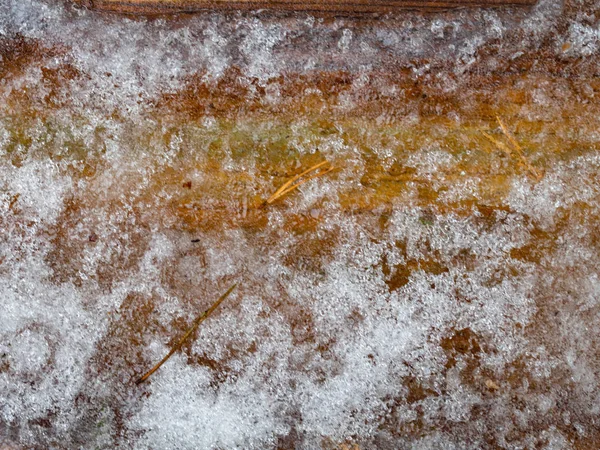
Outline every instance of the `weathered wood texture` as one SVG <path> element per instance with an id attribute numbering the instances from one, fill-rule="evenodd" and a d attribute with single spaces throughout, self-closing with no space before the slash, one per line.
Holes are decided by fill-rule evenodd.
<path id="1" fill-rule="evenodd" d="M 125 13 L 140 13 L 153 14 L 191 12 L 210 9 L 231 10 L 248 10 L 267 9 L 285 11 L 307 11 L 350 14 L 359 13 L 384 13 L 402 9 L 430 10 L 463 7 L 494 7 L 506 5 L 523 6 L 535 4 L 535 0 L 72 0 L 79 4 L 92 9 L 104 10 Z"/>

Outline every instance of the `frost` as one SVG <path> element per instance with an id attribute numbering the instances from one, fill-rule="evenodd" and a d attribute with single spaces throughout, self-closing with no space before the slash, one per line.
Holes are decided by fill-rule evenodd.
<path id="1" fill-rule="evenodd" d="M 578 23 L 573 23 L 569 31 L 569 42 L 573 47 L 573 51 L 582 56 L 590 56 L 597 53 L 600 48 L 600 28 L 596 27 L 596 28 Z"/>
<path id="2" fill-rule="evenodd" d="M 433 149 L 411 154 L 407 162 L 407 165 L 417 168 L 418 172 L 423 175 L 432 175 L 439 171 L 447 169 L 453 165 L 454 159 L 453 155 L 440 149 Z"/>
<path id="3" fill-rule="evenodd" d="M 251 24 L 249 32 L 241 44 L 240 51 L 247 59 L 247 70 L 246 75 L 251 78 L 257 78 L 264 81 L 277 75 L 278 71 L 278 60 L 274 58 L 273 51 L 276 45 L 280 43 L 285 37 L 285 31 L 275 25 L 265 28 L 262 23 L 256 21 Z"/>
<path id="4" fill-rule="evenodd" d="M 32 162 L 4 175 L 9 192 L 19 196 L 19 200 L 28 211 L 29 215 L 47 223 L 53 222 L 61 211 L 65 194 L 72 188 L 70 179 L 60 175 L 60 168 L 51 161 L 42 161 L 40 162 Z"/>
<path id="5" fill-rule="evenodd" d="M 156 392 L 151 397 L 142 410 L 134 419 L 132 425 L 145 433 L 143 439 L 136 443 L 135 448 L 179 448 L 183 449 L 208 448 L 219 446 L 230 448 L 245 448 L 273 445 L 272 440 L 268 438 L 278 432 L 282 433 L 286 430 L 273 415 L 269 407 L 272 401 L 264 394 L 254 392 L 251 384 L 239 378 L 234 384 L 222 386 L 217 392 L 210 385 L 211 375 L 207 373 L 203 374 L 184 365 L 180 358 L 175 357 L 173 363 L 163 373 Z"/>
<path id="6" fill-rule="evenodd" d="M 337 44 L 341 51 L 344 53 L 348 52 L 352 39 L 352 31 L 348 29 L 344 29 L 342 32 L 342 35 L 340 39 Z"/>
<path id="7" fill-rule="evenodd" d="M 600 170 L 597 92 L 599 34 L 592 6 L 544 0 L 531 9 L 465 10 L 425 14 L 404 12 L 364 21 L 296 15 L 206 12 L 173 20 L 98 14 L 59 1 L 0 0 L 0 227 L 0 446 L 35 448 L 351 448 L 461 449 L 588 448 L 596 441 L 600 409 L 599 343 L 600 315 Z M 148 382 L 136 387 L 135 380 L 160 360 L 194 320 L 236 281 L 236 291 Z M 499 110 L 523 147 L 526 160 L 542 174 L 539 180 L 484 139 L 482 131 L 505 140 L 493 118 Z M 336 169 L 303 185 L 266 208 L 264 200 L 297 173 L 325 159 Z"/>

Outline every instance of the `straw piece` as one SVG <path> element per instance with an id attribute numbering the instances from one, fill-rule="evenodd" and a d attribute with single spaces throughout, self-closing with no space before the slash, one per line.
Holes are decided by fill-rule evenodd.
<path id="1" fill-rule="evenodd" d="M 522 149 L 518 142 L 514 136 L 506 126 L 503 122 L 499 116 L 496 116 L 498 122 L 503 132 L 509 140 L 518 156 L 521 162 L 538 181 L 543 177 L 531 164 L 524 154 Z"/>
<path id="2" fill-rule="evenodd" d="M 485 131 L 482 131 L 482 134 L 489 140 L 494 144 L 501 150 L 505 152 L 508 156 L 512 156 L 512 152 L 508 146 L 502 142 L 496 139 Z"/>
<path id="3" fill-rule="evenodd" d="M 282 185 L 270 198 L 277 197 L 281 196 L 288 186 L 303 176 L 317 169 L 326 164 L 327 164 L 327 161 L 322 161 L 322 162 L 314 166 L 295 176 Z"/>
<path id="4" fill-rule="evenodd" d="M 273 194 L 263 203 L 266 204 L 270 204 L 279 198 L 294 190 L 311 179 L 322 176 L 329 172 L 333 170 L 333 166 L 323 170 L 315 173 L 305 179 L 295 183 L 297 181 L 301 178 L 310 173 L 316 171 L 327 164 L 328 164 L 328 161 L 322 161 L 299 174 L 293 177 L 285 183 Z"/>
<path id="5" fill-rule="evenodd" d="M 503 133 L 510 143 L 510 147 L 496 139 L 486 132 L 482 132 L 485 137 L 493 143 L 500 149 L 510 156 L 516 155 L 518 157 L 519 161 L 538 182 L 542 177 L 539 171 L 532 165 L 524 154 L 522 148 L 512 133 L 497 114 L 496 118 Z"/>
<path id="6" fill-rule="evenodd" d="M 314 178 L 320 177 L 330 172 L 335 168 L 331 167 L 312 175 L 304 180 L 300 181 L 287 189 L 280 194 L 280 196 L 282 196 L 288 193 Z"/>
<path id="7" fill-rule="evenodd" d="M 198 327 L 229 295 L 233 291 L 237 285 L 237 283 L 235 283 L 207 310 L 202 313 L 194 322 L 193 324 L 184 335 L 172 348 L 163 359 L 145 374 L 136 381 L 137 386 L 145 381 L 167 361 L 176 351 L 180 349 L 183 344 L 193 333 Z"/>
<path id="8" fill-rule="evenodd" d="M 516 139 L 498 115 L 496 115 L 496 118 L 502 130 L 505 135 L 509 140 L 513 147 L 516 151 L 520 152 L 522 151 L 521 147 Z"/>

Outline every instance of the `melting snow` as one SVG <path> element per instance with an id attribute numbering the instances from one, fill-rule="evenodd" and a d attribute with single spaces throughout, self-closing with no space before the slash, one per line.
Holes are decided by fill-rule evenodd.
<path id="1" fill-rule="evenodd" d="M 0 119 L 0 307 L 0 446 L 31 448 L 330 448 L 355 441 L 363 448 L 461 449 L 466 448 L 583 448 L 600 440 L 599 309 L 600 163 L 597 134 L 583 135 L 573 151 L 557 156 L 537 184 L 524 173 L 506 175 L 508 163 L 490 163 L 491 173 L 465 173 L 468 160 L 484 152 L 463 140 L 445 148 L 440 124 L 419 142 L 401 135 L 427 121 L 413 110 L 398 121 L 384 111 L 374 123 L 350 124 L 343 115 L 356 110 L 379 67 L 404 69 L 448 93 L 467 88 L 454 77 L 479 68 L 480 52 L 504 40 L 484 69 L 552 42 L 555 57 L 593 57 L 598 49 L 598 27 L 585 18 L 573 19 L 558 33 L 562 2 L 546 0 L 529 11 L 462 11 L 429 16 L 404 14 L 364 27 L 348 19 L 205 13 L 174 24 L 165 19 L 145 20 L 94 14 L 57 1 L 0 0 L 0 39 L 3 45 L 21 39 L 35 43 L 46 58 L 23 63 L 0 59 L 0 95 L 5 101 Z M 234 68 L 248 95 L 276 108 L 287 95 L 277 80 L 293 74 L 350 72 L 349 90 L 334 99 L 340 121 L 311 136 L 305 115 L 286 119 L 284 159 L 313 157 L 318 153 L 340 166 L 331 176 L 317 178 L 254 221 L 253 194 L 273 187 L 256 179 L 279 176 L 277 162 L 265 164 L 261 136 L 279 133 L 276 116 L 257 126 L 240 117 L 226 121 L 207 115 L 190 125 L 162 122 L 151 114 L 165 94 L 176 93 L 195 75 L 213 89 Z M 198 335 L 139 388 L 131 382 L 164 355 L 177 335 L 235 279 L 240 287 L 198 331 Z M 419 179 L 395 185 L 395 203 L 347 205 L 348 193 L 369 192 L 369 157 L 391 174 L 397 162 Z M 533 122 L 563 116 L 552 83 L 544 84 L 519 113 Z M 507 177 L 507 195 L 500 199 L 485 191 L 485 177 Z M 64 78 L 54 88 L 43 73 L 70 64 L 81 76 Z M 380 98 L 409 102 L 411 93 L 398 86 L 378 86 Z M 197 227 L 184 225 L 175 212 L 184 195 Z M 418 204 L 427 182 L 437 191 L 435 208 Z M 22 111 L 11 102 L 22 93 L 33 110 Z M 448 77 L 437 81 L 431 73 L 439 66 L 448 67 Z M 37 102 L 47 98 L 57 109 L 47 115 Z M 593 105 L 595 90 L 590 83 L 580 92 Z M 223 224 L 202 221 L 204 216 L 222 214 Z M 456 111 L 445 116 L 455 126 L 464 120 Z M 480 91 L 473 87 L 462 94 L 466 104 Z M 234 145 L 237 137 L 250 135 L 241 152 Z M 560 138 L 550 124 L 541 124 L 544 133 Z M 449 187 L 444 175 L 462 173 Z M 191 189 L 216 183 L 203 194 Z M 304 95 L 322 95 L 313 85 Z"/>

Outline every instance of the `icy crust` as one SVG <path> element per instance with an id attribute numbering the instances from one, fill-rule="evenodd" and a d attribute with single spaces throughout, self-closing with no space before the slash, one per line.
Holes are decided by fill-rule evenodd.
<path id="1" fill-rule="evenodd" d="M 289 73 L 298 74 L 320 71 L 348 71 L 359 85 L 368 74 L 384 70 L 408 70 L 414 77 L 450 90 L 461 89 L 460 75 L 470 70 L 483 71 L 506 70 L 506 62 L 523 58 L 534 61 L 542 49 L 556 60 L 570 62 L 593 55 L 598 45 L 598 30 L 585 14 L 575 15 L 571 6 L 566 16 L 561 1 L 543 0 L 531 10 L 488 10 L 462 11 L 431 15 L 400 13 L 366 23 L 349 19 L 327 19 L 308 16 L 272 17 L 267 14 L 200 14 L 174 23 L 163 20 L 128 19 L 74 8 L 69 2 L 33 0 L 4 0 L 0 17 L 0 37 L 11 39 L 18 36 L 57 50 L 41 67 L 32 67 L 4 87 L 3 95 L 15 90 L 38 88 L 44 69 L 68 64 L 80 74 L 62 94 L 72 100 L 73 105 L 110 113 L 116 110 L 126 115 L 152 105 L 159 95 L 180 89 L 191 76 L 198 75 L 209 85 L 216 83 L 229 68 L 238 68 L 243 82 L 266 86 L 268 81 Z M 588 59 L 578 69 L 592 65 L 592 72 L 598 63 Z M 582 11 L 595 11 L 595 5 L 582 5 Z"/>
<path id="2" fill-rule="evenodd" d="M 68 448 L 77 445 L 168 449 L 191 448 L 326 448 L 329 443 L 356 442 L 365 448 L 485 448 L 491 444 L 503 448 L 577 448 L 577 441 L 595 438 L 598 416 L 598 345 L 592 331 L 600 327 L 597 222 L 600 211 L 599 158 L 594 152 L 552 165 L 538 183 L 526 175 L 514 176 L 508 195 L 487 218 L 476 208 L 412 207 L 410 190 L 388 210 L 350 213 L 338 200 L 364 169 L 359 152 L 352 145 L 336 145 L 335 153 L 347 162 L 338 175 L 303 186 L 290 200 L 270 211 L 264 228 L 230 227 L 185 233 L 149 211 L 168 211 L 168 186 L 149 197 L 144 194 L 171 167 L 179 167 L 173 159 L 140 151 L 103 153 L 105 168 L 89 179 L 70 172 L 73 161 L 54 162 L 39 155 L 23 159 L 17 169 L 10 160 L 3 160 L 2 362 L 0 366 L 2 434 L 10 443 Z M 193 343 L 173 358 L 140 389 L 131 382 L 167 351 L 169 342 L 235 278 L 241 286 L 220 311 L 203 325 Z M 407 157 L 426 181 L 440 168 L 457 170 L 460 160 L 432 149 L 420 161 Z M 310 232 L 289 232 L 286 223 L 291 214 L 316 223 Z M 449 204 L 472 199 L 473 191 L 456 189 Z M 189 164 L 187 174 L 198 182 L 210 176 Z M 252 170 L 251 156 L 242 159 L 247 170 Z M 85 242 L 80 252 L 68 249 L 79 242 Z"/>
<path id="3" fill-rule="evenodd" d="M 57 437 L 70 429 L 70 425 L 76 418 L 76 411 L 73 407 L 82 383 L 85 363 L 93 351 L 91 344 L 103 333 L 104 322 L 83 306 L 85 293 L 68 284 L 56 285 L 49 280 L 51 270 L 44 260 L 52 246 L 47 234 L 62 209 L 64 197 L 72 188 L 70 177 L 66 176 L 50 161 L 33 161 L 17 169 L 2 163 L 2 262 L 0 284 L 2 302 L 1 351 L 0 390 L 2 390 L 0 436 L 7 439 L 14 438 L 15 444 L 45 442 L 43 425 L 20 426 L 46 416 L 50 412 L 54 413 L 52 427 Z M 23 210 L 16 215 L 10 210 L 14 195 L 23 200 Z M 13 197 L 6 197 L 8 191 Z"/>
<path id="4" fill-rule="evenodd" d="M 207 84 L 217 82 L 229 68 L 238 67 L 244 84 L 257 80 L 267 102 L 280 102 L 279 88 L 267 82 L 289 72 L 349 70 L 353 92 L 338 97 L 339 112 L 351 109 L 373 70 L 408 64 L 415 77 L 428 77 L 433 66 L 446 64 L 457 75 L 477 66 L 490 71 L 499 60 L 534 51 L 549 39 L 555 57 L 594 65 L 598 44 L 598 26 L 584 10 L 560 23 L 561 3 L 544 1 L 530 12 L 464 11 L 440 15 L 387 17 L 377 26 L 361 27 L 348 20 L 205 14 L 178 24 L 100 16 L 55 2 L 0 0 L 0 35 L 9 41 L 19 36 L 61 51 L 21 67 L 13 61 L 1 61 L 0 96 L 6 101 L 0 121 L 0 446 L 31 448 L 335 448 L 344 442 L 366 448 L 507 448 L 597 448 L 600 413 L 599 347 L 596 332 L 600 326 L 600 191 L 598 138 L 593 117 L 580 118 L 576 131 L 557 126 L 571 92 L 555 80 L 541 82 L 517 112 L 520 121 L 542 122 L 540 131 L 525 150 L 532 163 L 546 170 L 539 182 L 473 132 L 459 113 L 448 114 L 452 125 L 467 124 L 452 146 L 445 140 L 448 128 L 411 113 L 398 124 L 386 116 L 351 127 L 341 119 L 315 131 L 301 118 L 279 131 L 275 119 L 258 126 L 240 121 L 228 125 L 210 116 L 186 127 L 151 118 L 152 101 L 199 73 Z M 159 360 L 199 313 L 236 279 L 240 286 L 188 344 L 139 388 L 133 381 Z M 271 208 L 259 210 L 256 203 L 312 158 L 331 160 L 339 170 L 307 184 Z M 28 94 L 72 101 L 55 116 L 40 109 L 25 118 L 11 109 L 12 98 Z M 80 76 L 62 78 L 58 88 L 46 82 L 45 70 L 72 65 Z M 590 81 L 577 99 L 594 106 L 596 93 Z M 278 153 L 266 144 L 270 132 L 286 143 Z M 389 201 L 377 203 L 378 183 L 387 185 Z M 393 85 L 380 87 L 389 97 L 400 96 Z M 500 179 L 501 190 L 490 192 L 490 179 Z M 450 90 L 459 88 L 448 78 L 438 82 Z M 491 45 L 497 57 L 481 57 Z M 477 92 L 464 91 L 466 104 Z M 420 66 L 402 61 L 429 60 Z"/>
<path id="5" fill-rule="evenodd" d="M 599 278 L 600 161 L 590 136 L 573 151 L 552 155 L 539 182 L 506 158 L 482 175 L 481 168 L 501 158 L 490 150 L 455 151 L 441 139 L 448 131 L 432 130 L 409 152 L 400 133 L 392 144 L 381 145 L 381 135 L 390 131 L 365 121 L 355 136 L 341 120 L 338 131 L 322 136 L 301 121 L 284 130 L 291 148 L 285 163 L 267 151 L 240 152 L 225 140 L 216 167 L 210 144 L 219 136 L 278 129 L 274 122 L 257 128 L 241 122 L 233 129 L 217 121 L 204 121 L 166 132 L 154 122 L 110 124 L 96 130 L 83 122 L 54 119 L 21 123 L 20 129 L 10 117 L 2 121 L 4 140 L 0 174 L 2 221 L 0 395 L 0 432 L 11 445 L 65 448 L 95 446 L 103 448 L 330 448 L 341 442 L 358 443 L 363 448 L 580 448 L 597 438 L 599 379 L 598 374 Z M 296 193 L 266 209 L 258 209 L 252 195 L 264 198 L 286 175 L 282 165 L 298 170 L 316 156 L 331 160 L 339 170 L 302 186 Z M 196 338 L 140 388 L 133 381 L 164 355 L 176 337 L 234 280 L 241 284 L 232 296 L 200 329 Z M 352 193 L 377 190 L 364 180 L 374 154 L 389 171 L 397 164 L 414 171 L 413 178 L 392 184 L 397 192 L 383 204 L 358 203 Z M 184 203 L 191 213 L 222 217 L 222 224 L 183 223 L 176 205 Z M 505 194 L 485 197 L 491 180 L 504 176 Z M 440 196 L 424 204 L 419 197 L 428 183 Z M 19 144 L 19 133 L 35 137 Z M 472 162 L 486 154 L 485 164 Z"/>
<path id="6" fill-rule="evenodd" d="M 489 150 L 458 152 L 443 144 L 444 130 L 431 131 L 415 151 L 407 151 L 401 136 L 387 146 L 380 144 L 383 130 L 368 122 L 353 139 L 340 121 L 339 131 L 322 136 L 300 121 L 285 131 L 298 170 L 307 157 L 327 158 L 340 167 L 332 175 L 314 180 L 271 208 L 257 211 L 251 193 L 266 194 L 276 187 L 270 174 L 282 169 L 277 155 L 265 166 L 265 151 L 240 153 L 225 140 L 217 168 L 210 150 L 215 137 L 278 129 L 272 122 L 261 129 L 241 122 L 232 130 L 216 120 L 165 131 L 149 121 L 132 130 L 131 123 L 109 123 L 97 129 L 84 122 L 57 119 L 17 123 L 11 117 L 2 121 L 2 228 L 0 406 L 1 437 L 14 445 L 68 448 L 83 446 L 141 448 L 323 448 L 343 442 L 356 442 L 365 448 L 576 448 L 596 439 L 599 410 L 598 344 L 593 334 L 598 327 L 600 161 L 589 136 L 580 149 L 552 156 L 541 181 L 505 161 L 493 165 L 487 178 L 468 169 L 483 153 L 492 162 L 500 157 Z M 139 389 L 132 382 L 167 352 L 170 342 L 235 279 L 241 284 L 230 300 L 199 330 L 197 338 Z M 363 181 L 374 153 L 390 171 L 395 163 L 414 171 L 414 178 L 396 183 L 391 203 L 358 206 L 347 202 L 350 193 L 376 189 Z M 173 207 L 192 195 L 192 215 L 207 210 L 228 220 L 219 225 L 186 228 Z M 508 173 L 506 194 L 483 203 L 490 179 Z M 441 195 L 422 207 L 420 193 L 428 183 Z M 257 226 L 251 217 L 258 214 L 265 217 Z M 19 138 L 19 133 L 34 137 L 30 142 Z M 193 190 L 181 185 L 191 179 Z"/>
<path id="7" fill-rule="evenodd" d="M 545 209 L 542 215 L 498 211 L 493 225 L 481 223 L 475 212 L 470 218 L 438 213 L 424 221 L 422 209 L 396 207 L 381 234 L 330 207 L 326 219 L 316 232 L 336 229 L 336 243 L 318 272 L 286 263 L 282 253 L 297 252 L 304 239 L 284 234 L 275 246 L 256 248 L 252 240 L 238 233 L 206 234 L 200 238 L 208 252 L 216 241 L 229 240 L 234 258 L 211 259 L 212 270 L 243 273 L 246 285 L 265 287 L 263 294 L 256 297 L 254 287 L 242 287 L 234 306 L 206 324 L 193 345 L 187 360 L 178 359 L 149 386 L 150 397 L 128 425 L 145 433 L 141 447 L 188 448 L 198 441 L 209 447 L 271 447 L 277 437 L 293 435 L 300 448 L 320 448 L 327 439 L 334 442 L 357 441 L 368 447 L 438 448 L 443 441 L 447 448 L 483 448 L 492 440 L 501 448 L 520 448 L 543 444 L 544 448 L 572 448 L 573 440 L 593 434 L 598 412 L 590 395 L 598 390 L 597 345 L 587 331 L 598 325 L 598 245 L 594 243 L 586 258 L 570 264 L 566 272 L 562 246 L 580 248 L 594 233 L 588 221 L 569 223 L 570 230 L 559 235 L 562 244 L 537 263 L 522 261 L 513 252 L 532 243 L 532 228 L 560 216 L 560 208 Z M 560 166 L 546 176 L 569 180 L 559 189 L 540 183 L 537 194 L 542 198 L 551 190 L 565 203 L 575 190 L 584 196 L 588 214 L 598 215 L 599 187 L 597 183 L 598 157 L 590 157 Z M 424 269 L 416 269 L 403 286 L 393 288 L 388 266 L 400 268 L 412 259 L 421 260 Z M 240 418 L 224 433 L 222 427 L 231 419 L 225 403 L 235 397 Z M 188 364 L 198 359 L 220 368 L 210 376 L 203 367 L 197 377 Z M 427 436 L 420 439 L 404 438 L 403 434 L 414 427 Z M 211 439 L 196 434 L 204 423 L 211 423 Z M 428 268 L 426 261 L 433 253 L 443 269 Z M 587 338 L 564 341 L 565 333 L 582 333 Z M 171 421 L 175 414 L 182 433 L 172 433 Z M 558 342 L 548 335 L 549 330 L 561 330 Z M 453 427 L 455 431 L 439 433 L 440 426 Z M 521 188 L 519 180 L 512 191 L 516 197 Z M 551 314 L 555 323 L 547 323 L 543 315 Z M 571 278 L 571 269 L 577 273 L 577 282 Z M 578 214 L 571 204 L 572 217 Z"/>
<path id="8" fill-rule="evenodd" d="M 135 444 L 134 448 L 151 448 L 163 446 L 170 448 L 272 448 L 279 436 L 289 434 L 289 426 L 285 421 L 291 407 L 285 403 L 287 390 L 282 384 L 290 381 L 286 358 L 292 346 L 289 325 L 274 312 L 269 310 L 260 299 L 247 297 L 239 304 L 239 315 L 226 317 L 214 324 L 220 329 L 219 334 L 231 336 L 225 349 L 213 336 L 217 329 L 211 327 L 211 331 L 202 334 L 194 347 L 198 347 L 198 352 L 218 360 L 228 358 L 228 353 L 237 350 L 241 357 L 231 361 L 231 370 L 237 373 L 215 386 L 214 373 L 208 369 L 200 372 L 185 363 L 185 358 L 178 357 L 178 362 L 171 364 L 165 378 L 161 378 L 161 387 L 149 398 L 148 409 L 144 406 L 131 421 L 130 426 L 143 432 L 143 438 Z M 167 404 L 178 405 L 173 409 L 164 411 L 165 415 L 152 413 Z M 165 427 L 165 419 L 174 425 Z M 246 351 L 253 345 L 253 352 Z M 209 351 L 200 342 L 208 345 Z M 155 442 L 158 435 L 160 443 Z"/>

